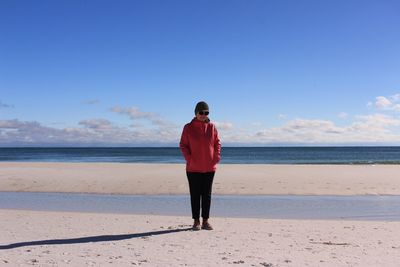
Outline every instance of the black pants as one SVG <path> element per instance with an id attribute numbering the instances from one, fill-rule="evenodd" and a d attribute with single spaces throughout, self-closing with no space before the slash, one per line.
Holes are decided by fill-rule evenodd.
<path id="1" fill-rule="evenodd" d="M 201 204 L 201 217 L 204 219 L 208 219 L 209 217 L 211 201 L 211 196 L 213 180 L 215 172 L 200 173 L 196 172 L 187 172 L 187 175 L 189 183 L 190 193 L 191 199 L 192 219 L 200 219 L 200 202 Z"/>

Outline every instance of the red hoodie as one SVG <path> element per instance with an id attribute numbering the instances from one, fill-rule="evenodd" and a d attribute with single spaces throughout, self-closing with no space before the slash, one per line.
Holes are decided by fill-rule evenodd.
<path id="1" fill-rule="evenodd" d="M 191 172 L 212 172 L 216 170 L 216 166 L 220 159 L 221 145 L 217 130 L 214 124 L 210 123 L 209 120 L 205 122 L 200 121 L 195 118 L 192 121 L 184 126 L 180 142 L 180 148 L 186 160 L 186 171 Z"/>

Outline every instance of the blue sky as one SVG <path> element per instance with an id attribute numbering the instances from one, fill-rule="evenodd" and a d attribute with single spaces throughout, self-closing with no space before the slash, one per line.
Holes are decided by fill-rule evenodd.
<path id="1" fill-rule="evenodd" d="M 204 100 L 210 104 L 210 119 L 217 124 L 224 145 L 349 145 L 400 144 L 400 6 L 400 2 L 383 0 L 247 1 L 243 0 L 209 1 L 106 1 L 102 0 L 94 1 L 34 1 L 2 0 L 0 6 L 0 146 L 104 145 L 108 146 L 177 145 L 183 125 L 192 119 L 194 106 L 197 101 Z"/>

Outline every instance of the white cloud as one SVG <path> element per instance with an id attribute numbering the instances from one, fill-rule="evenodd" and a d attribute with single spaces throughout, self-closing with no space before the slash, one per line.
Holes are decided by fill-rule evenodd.
<path id="1" fill-rule="evenodd" d="M 254 137 L 256 142 L 268 142 L 266 143 L 274 142 L 305 143 L 309 143 L 322 142 L 329 139 L 337 139 L 337 137 L 343 133 L 343 129 L 339 127 L 335 126 L 333 122 L 322 120 L 314 120 L 296 119 L 289 122 L 280 127 L 272 128 L 257 132 Z"/>
<path id="2" fill-rule="evenodd" d="M 357 117 L 358 121 L 354 122 L 350 127 L 349 125 L 349 129 L 357 131 L 366 131 L 372 134 L 378 132 L 388 132 L 390 127 L 400 126 L 400 120 L 386 115 L 380 114 L 374 114 L 376 115 L 363 116 L 359 116 Z"/>
<path id="3" fill-rule="evenodd" d="M 27 122 L 16 120 L 0 120 L 0 145 L 61 145 L 117 145 L 121 144 L 126 145 L 135 145 L 172 144 L 178 144 L 178 131 L 168 128 L 154 128 L 156 129 L 142 128 L 133 130 L 129 128 L 119 127 L 108 121 L 103 119 L 92 119 L 79 122 L 80 127 L 73 127 L 58 129 L 44 126 L 37 122 Z"/>
<path id="4" fill-rule="evenodd" d="M 4 144 L 11 143 L 51 143 L 57 139 L 67 142 L 71 138 L 75 138 L 74 134 L 69 131 L 52 128 L 43 126 L 37 122 L 25 122 L 17 120 L 0 120 L 0 143 Z"/>
<path id="5" fill-rule="evenodd" d="M 339 118 L 347 118 L 348 116 L 349 115 L 345 112 L 340 112 L 338 115 Z"/>
<path id="6" fill-rule="evenodd" d="M 233 125 L 232 123 L 228 122 L 220 122 L 214 121 L 213 123 L 215 124 L 218 130 L 225 131 L 232 130 L 234 126 Z"/>
<path id="7" fill-rule="evenodd" d="M 110 121 L 103 119 L 92 119 L 90 120 L 84 120 L 79 122 L 79 125 L 82 125 L 90 129 L 110 129 L 112 128 L 112 124 Z"/>
<path id="8" fill-rule="evenodd" d="M 238 131 L 236 136 L 228 135 L 223 135 L 222 139 L 226 142 L 237 142 L 257 144 L 290 143 L 296 144 L 297 143 L 308 144 L 319 143 L 317 144 L 332 143 L 373 143 L 400 142 L 400 134 L 394 133 L 392 127 L 400 127 L 400 120 L 392 117 L 381 114 L 357 117 L 356 121 L 347 126 L 341 127 L 337 126 L 334 122 L 326 120 L 314 120 L 298 119 L 290 121 L 279 127 L 270 128 L 254 133 L 243 131 Z"/>
<path id="9" fill-rule="evenodd" d="M 377 108 L 386 109 L 390 108 L 393 104 L 390 100 L 383 96 L 380 96 L 376 97 L 376 100 L 375 105 Z"/>
<path id="10" fill-rule="evenodd" d="M 297 119 L 288 122 L 279 127 L 268 128 L 261 131 L 253 132 L 248 129 L 234 129 L 233 123 L 225 122 L 216 122 L 217 127 L 220 131 L 221 138 L 223 143 L 269 144 L 278 143 L 293 143 L 312 144 L 317 143 L 321 144 L 328 143 L 383 143 L 400 142 L 400 134 L 395 133 L 395 129 L 400 126 L 400 120 L 396 118 L 382 114 L 356 117 L 356 121 L 344 127 L 337 126 L 334 122 L 327 120 L 317 120 Z M 90 119 L 80 121 L 77 127 L 58 129 L 44 126 L 37 122 L 28 122 L 16 120 L 0 120 L 0 145 L 15 144 L 37 144 L 92 145 L 96 144 L 117 145 L 149 145 L 178 144 L 181 129 L 163 127 L 149 128 L 144 126 L 133 129 L 128 127 L 119 127 L 112 122 L 104 119 Z"/>
<path id="11" fill-rule="evenodd" d="M 117 106 L 110 109 L 111 111 L 116 113 L 128 115 L 131 119 L 151 119 L 158 116 L 154 113 L 148 112 L 143 112 L 137 107 L 122 108 Z"/>
<path id="12" fill-rule="evenodd" d="M 145 112 L 141 111 L 138 107 L 134 107 L 122 108 L 117 106 L 110 109 L 110 111 L 111 111 L 118 114 L 128 115 L 131 120 L 135 121 L 139 120 L 143 120 L 151 122 L 154 126 L 158 127 L 162 128 L 160 127 L 171 129 L 176 129 L 177 125 L 167 120 L 155 113 L 149 112 Z"/>
<path id="13" fill-rule="evenodd" d="M 180 130 L 175 124 L 168 121 L 154 113 L 141 111 L 140 109 L 135 107 L 127 108 L 114 107 L 110 111 L 120 114 L 129 116 L 134 127 L 121 127 L 108 120 L 102 118 L 81 120 L 76 127 L 63 128 L 63 129 L 49 127 L 42 125 L 38 122 L 32 121 L 6 120 L 0 120 L 0 145 L 9 144 L 63 144 L 67 145 L 72 144 L 82 145 L 87 144 L 106 144 L 111 145 L 115 144 L 134 145 L 138 145 L 169 144 L 178 143 L 180 135 Z"/>
<path id="14" fill-rule="evenodd" d="M 385 110 L 400 111 L 400 94 L 396 94 L 388 97 L 382 96 L 380 96 L 376 97 L 374 105 L 377 108 L 381 110 Z M 369 106 L 371 106 L 370 104 L 369 102 Z"/>
<path id="15" fill-rule="evenodd" d="M 392 109 L 396 111 L 400 111 L 400 104 L 394 104 L 392 107 Z"/>

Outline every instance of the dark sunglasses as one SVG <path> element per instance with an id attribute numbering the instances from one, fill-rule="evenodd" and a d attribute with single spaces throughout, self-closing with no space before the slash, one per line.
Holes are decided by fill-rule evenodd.
<path id="1" fill-rule="evenodd" d="M 198 114 L 203 115 L 207 115 L 205 116 L 209 115 L 209 111 L 199 111 Z"/>

